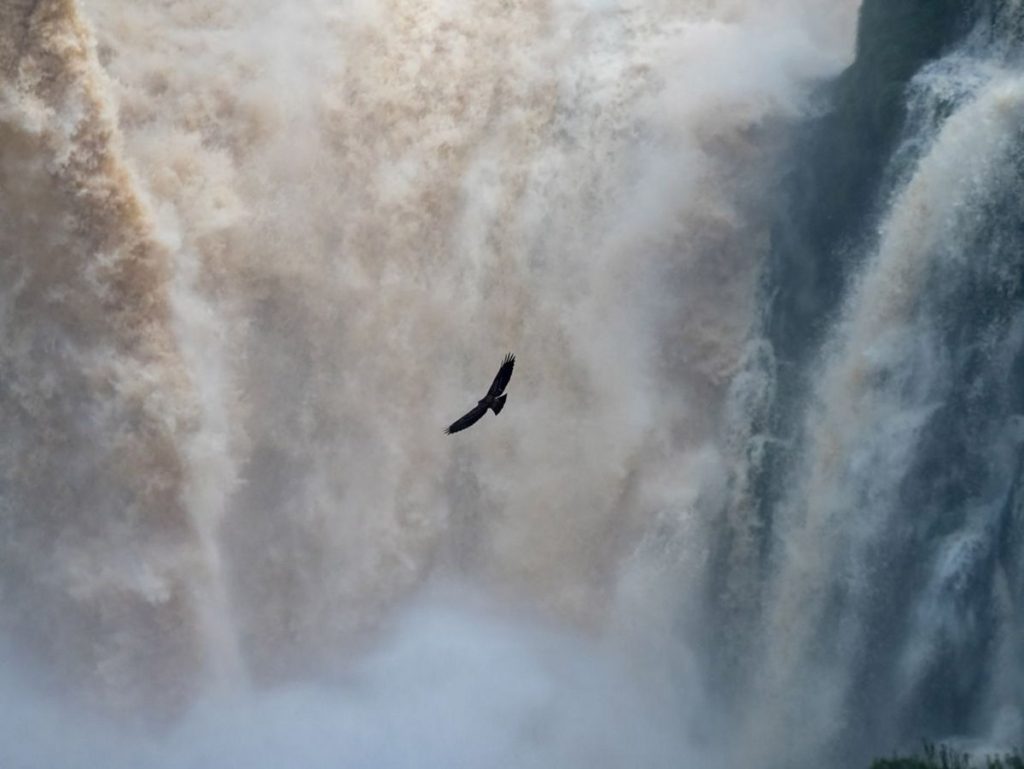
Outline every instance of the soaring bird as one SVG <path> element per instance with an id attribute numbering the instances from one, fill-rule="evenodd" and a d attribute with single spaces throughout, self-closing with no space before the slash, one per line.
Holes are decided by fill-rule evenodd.
<path id="1" fill-rule="evenodd" d="M 503 393 L 510 380 L 515 360 L 514 354 L 509 353 L 505 358 L 486 395 L 478 402 L 477 406 L 449 426 L 446 430 L 446 434 L 452 434 L 470 427 L 482 417 L 490 407 L 496 416 L 502 409 L 508 396 Z"/>

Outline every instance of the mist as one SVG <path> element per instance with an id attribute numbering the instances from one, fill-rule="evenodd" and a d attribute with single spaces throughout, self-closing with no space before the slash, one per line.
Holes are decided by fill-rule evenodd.
<path id="1" fill-rule="evenodd" d="M 792 126 L 820 108 L 812 93 L 851 60 L 857 2 L 565 2 L 229 2 L 129 3 L 118 0 L 10 2 L 0 12 L 0 230 L 1 424 L 0 628 L 7 643 L 0 699 L 0 754 L 5 766 L 414 766 L 659 767 L 722 762 L 729 715 L 711 705 L 691 649 L 714 527 L 725 509 L 736 464 L 737 383 L 767 394 L 756 374 L 759 266 L 767 254 L 779 160 Z M 506 411 L 451 439 L 441 430 L 480 397 L 507 351 L 518 356 Z"/>
<path id="2" fill-rule="evenodd" d="M 58 701 L 27 693 L 23 683 L 5 682 L 0 737 L 7 766 L 111 767 L 276 766 L 286 763 L 310 767 L 364 766 L 385 767 L 441 766 L 468 767 L 494 763 L 533 767 L 641 765 L 647 767 L 677 766 L 681 756 L 692 753 L 676 723 L 677 698 L 661 699 L 643 686 L 625 661 L 593 638 L 583 638 L 526 617 L 494 612 L 490 600 L 449 585 L 432 590 L 397 620 L 356 663 L 312 681 L 295 682 L 263 690 L 204 696 L 169 730 L 128 729 L 69 709 Z"/>

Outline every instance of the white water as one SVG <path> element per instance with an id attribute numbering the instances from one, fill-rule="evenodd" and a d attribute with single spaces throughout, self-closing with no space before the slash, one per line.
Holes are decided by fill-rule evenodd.
<path id="1" fill-rule="evenodd" d="M 3 594 L 11 667 L 44 672 L 49 694 L 30 694 L 23 680 L 5 687 L 1 753 L 15 766 L 461 766 L 671 766 L 703 753 L 715 734 L 674 618 L 706 556 L 706 515 L 721 508 L 728 460 L 717 445 L 726 386 L 746 351 L 758 261 L 765 251 L 774 157 L 789 125 L 805 113 L 808 88 L 849 61 L 855 1 L 663 2 L 211 2 L 40 1 L 10 3 L 0 14 L 0 156 L 3 170 L 2 371 Z M 519 358 L 506 411 L 451 439 L 441 429 L 473 404 L 509 349 Z M 104 720 L 158 713 L 157 737 L 128 737 Z M 435 579 L 475 585 L 474 598 L 416 598 Z"/>
<path id="2" fill-rule="evenodd" d="M 922 532 L 938 524 L 931 510 L 908 501 L 906 486 L 930 421 L 960 383 L 952 361 L 958 353 L 941 336 L 954 320 L 944 302 L 975 273 L 986 276 L 1003 268 L 987 253 L 969 244 L 978 227 L 1001 227 L 989 209 L 994 191 L 1016 183 L 1011 167 L 1024 107 L 1024 80 L 1017 71 L 1000 69 L 993 62 L 951 58 L 942 69 L 918 77 L 918 99 L 957 99 L 954 114 L 915 136 L 920 156 L 893 197 L 878 232 L 878 241 L 846 301 L 831 340 L 821 355 L 793 486 L 780 504 L 777 527 L 783 550 L 767 604 L 764 652 L 752 715 L 761 750 L 797 763 L 809 761 L 850 724 L 836 715 L 851 711 L 865 669 L 891 678 L 881 710 L 895 720 L 904 708 L 920 708 L 915 690 L 945 649 L 967 644 L 978 618 L 964 604 L 984 602 L 968 585 L 984 571 L 1000 536 L 999 518 L 1012 476 L 1013 436 L 984 447 L 991 473 L 967 507 L 967 520 L 930 550 Z M 890 639 L 903 653 L 893 672 L 868 659 L 871 633 L 886 632 L 866 620 L 885 600 L 886 576 L 901 561 L 930 560 L 928 582 L 915 599 L 906 635 Z M 989 339 L 992 360 L 1012 348 L 1019 317 L 1002 332 L 1009 338 Z M 1005 709 L 1002 717 L 1021 723 L 1020 697 L 1002 695 L 995 707 Z M 1013 665 L 998 667 L 995 675 L 1012 675 Z M 795 742 L 784 737 L 799 730 L 807 737 Z M 958 672 L 947 669 L 944 677 L 955 680 Z"/>

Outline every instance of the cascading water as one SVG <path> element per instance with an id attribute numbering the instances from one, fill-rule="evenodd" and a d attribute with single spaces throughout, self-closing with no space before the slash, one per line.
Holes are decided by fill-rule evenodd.
<path id="1" fill-rule="evenodd" d="M 828 86 L 852 55 L 856 0 L 632 2 L 245 1 L 10 0 L 0 8 L 0 581 L 0 764 L 7 766 L 464 766 L 609 767 L 850 765 L 925 736 L 1021 739 L 1022 644 L 1020 551 L 1021 344 L 1019 214 L 1024 83 L 1018 61 L 1019 2 L 865 4 L 855 66 Z M 803 194 L 848 116 L 868 114 L 882 141 L 827 194 Z M 477 397 L 507 350 L 519 358 L 506 412 L 453 439 L 440 431 Z M 897 33 L 885 14 L 926 24 L 915 57 L 891 57 L 872 35 Z"/>
<path id="2" fill-rule="evenodd" d="M 928 8 L 959 41 L 916 73 L 902 92 L 906 107 L 903 128 L 877 184 L 874 203 L 826 248 L 801 254 L 799 244 L 817 236 L 810 216 L 777 239 L 776 268 L 766 279 L 765 347 L 781 355 L 762 354 L 753 370 L 777 391 L 773 416 L 761 413 L 763 452 L 750 451 L 759 488 L 760 549 L 743 567 L 759 561 L 756 617 L 743 617 L 755 640 L 740 646 L 749 657 L 739 695 L 753 760 L 766 755 L 773 765 L 811 765 L 820 760 L 867 763 L 871 756 L 923 739 L 977 737 L 1005 746 L 1021 740 L 1024 721 L 1022 692 L 1020 547 L 1021 371 L 1024 313 L 1021 303 L 1021 216 L 1017 202 L 1024 178 L 1024 75 L 1019 54 L 1024 10 L 1019 3 Z M 802 312 L 799 292 L 778 301 L 792 270 L 804 267 L 833 288 L 812 299 L 829 325 L 809 353 L 778 332 Z M 827 183 L 854 186 L 851 179 L 838 174 Z M 856 106 L 840 117 L 854 121 Z"/>

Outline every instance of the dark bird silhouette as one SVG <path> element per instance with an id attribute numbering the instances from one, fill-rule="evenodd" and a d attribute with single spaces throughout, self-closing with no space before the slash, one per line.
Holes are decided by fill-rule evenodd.
<path id="1" fill-rule="evenodd" d="M 482 417 L 490 407 L 496 416 L 503 409 L 507 396 L 504 391 L 510 380 L 516 357 L 510 353 L 505 358 L 487 393 L 478 403 L 476 407 L 449 426 L 446 430 L 446 434 L 452 434 L 470 427 Z"/>

